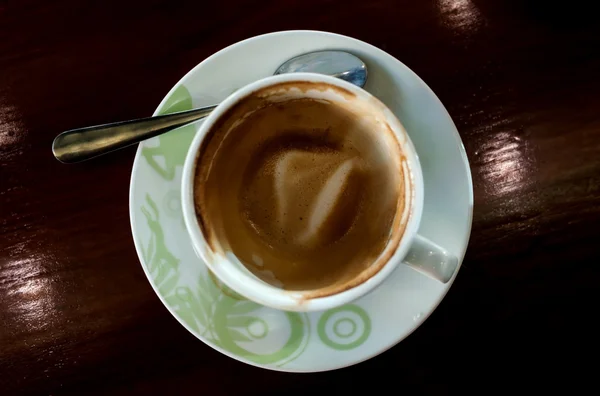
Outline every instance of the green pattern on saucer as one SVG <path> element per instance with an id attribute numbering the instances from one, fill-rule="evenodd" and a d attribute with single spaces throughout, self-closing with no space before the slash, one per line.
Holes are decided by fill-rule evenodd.
<path id="1" fill-rule="evenodd" d="M 192 124 L 174 130 L 158 137 L 159 145 L 155 147 L 143 147 L 142 154 L 146 159 L 149 165 L 161 176 L 167 180 L 173 180 L 175 176 L 176 168 L 183 165 L 186 154 L 194 135 L 195 130 L 195 126 Z M 165 114 L 183 111 L 192 109 L 192 99 L 188 89 L 181 85 L 174 90 L 174 91 L 162 107 L 158 114 Z M 163 165 L 156 160 L 160 155 L 164 160 Z"/>

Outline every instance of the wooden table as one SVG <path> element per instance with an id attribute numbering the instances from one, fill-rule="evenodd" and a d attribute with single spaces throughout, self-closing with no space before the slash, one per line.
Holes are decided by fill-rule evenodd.
<path id="1" fill-rule="evenodd" d="M 463 390 L 482 380 L 485 391 L 520 380 L 536 385 L 580 384 L 596 372 L 580 358 L 589 354 L 595 362 L 598 334 L 594 328 L 600 267 L 600 22 L 586 2 L 572 1 L 550 6 L 549 2 L 473 0 L 397 1 L 244 0 L 205 2 L 142 1 L 6 0 L 0 4 L 0 394 L 135 394 L 229 394 L 298 392 L 320 390 L 356 391 L 361 384 L 413 385 L 427 391 Z M 150 115 L 170 87 L 193 66 L 224 46 L 260 33 L 297 28 L 325 30 L 353 36 L 386 50 L 418 73 L 444 102 L 462 135 L 471 163 L 475 189 L 475 211 L 471 241 L 462 270 L 446 299 L 426 323 L 399 345 L 372 360 L 344 370 L 308 375 L 277 373 L 250 367 L 219 354 L 188 333 L 167 311 L 152 290 L 137 259 L 131 237 L 127 199 L 134 148 L 79 165 L 63 166 L 53 158 L 50 147 L 55 134 L 71 128 Z"/>

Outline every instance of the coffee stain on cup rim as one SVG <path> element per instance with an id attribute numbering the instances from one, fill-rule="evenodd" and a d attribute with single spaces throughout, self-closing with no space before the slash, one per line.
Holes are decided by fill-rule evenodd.
<path id="1" fill-rule="evenodd" d="M 330 83 L 303 81 L 299 80 L 297 81 L 292 81 L 279 83 L 268 87 L 263 88 L 250 94 L 251 95 L 256 95 L 262 98 L 270 98 L 280 93 L 284 94 L 291 90 L 298 90 L 304 93 L 313 90 L 324 92 L 329 90 L 332 91 L 348 100 L 356 99 L 358 95 L 345 88 L 329 84 Z"/>

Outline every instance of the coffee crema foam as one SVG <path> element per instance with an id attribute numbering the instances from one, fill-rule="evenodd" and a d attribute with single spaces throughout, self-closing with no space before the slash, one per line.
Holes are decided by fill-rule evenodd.
<path id="1" fill-rule="evenodd" d="M 199 223 L 211 249 L 221 254 L 232 253 L 255 275 L 268 283 L 289 290 L 320 290 L 348 284 L 375 263 L 390 240 L 396 215 L 404 210 L 404 179 L 398 157 L 400 147 L 390 147 L 390 139 L 381 139 L 381 126 L 375 119 L 346 106 L 319 99 L 270 99 L 268 93 L 260 92 L 243 99 L 219 119 L 208 133 L 198 155 L 194 184 L 194 199 Z"/>

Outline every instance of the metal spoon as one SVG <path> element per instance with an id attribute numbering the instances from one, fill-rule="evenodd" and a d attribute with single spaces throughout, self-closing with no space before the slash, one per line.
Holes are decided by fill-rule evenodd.
<path id="1" fill-rule="evenodd" d="M 54 139 L 52 148 L 55 158 L 64 163 L 72 163 L 86 160 L 131 145 L 167 132 L 206 117 L 215 109 L 216 105 L 170 114 L 71 130 L 61 133 Z M 347 52 L 341 51 L 319 51 L 305 54 L 292 58 L 278 67 L 274 75 L 297 72 L 311 72 L 329 75 L 340 78 L 358 86 L 363 87 L 367 79 L 367 69 L 365 64 L 357 57 Z"/>

